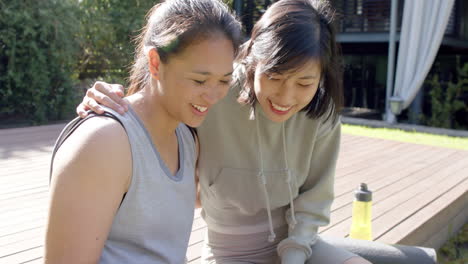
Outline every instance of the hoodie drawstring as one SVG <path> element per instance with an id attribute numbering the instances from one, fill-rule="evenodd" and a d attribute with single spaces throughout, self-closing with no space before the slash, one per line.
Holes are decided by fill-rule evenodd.
<path id="1" fill-rule="evenodd" d="M 256 124 L 256 133 L 258 145 L 260 162 L 260 171 L 259 176 L 262 182 L 263 192 L 266 203 L 269 225 L 270 234 L 268 237 L 268 242 L 274 242 L 276 238 L 276 235 L 274 231 L 271 213 L 271 207 L 267 189 L 266 185 L 267 183 L 266 177 L 264 173 L 264 168 L 260 137 L 259 130 L 259 126 L 255 109 L 251 108 L 250 120 L 254 120 Z M 283 157 L 285 166 L 286 166 L 286 172 L 287 176 L 286 181 L 288 184 L 290 204 L 291 216 L 291 221 L 289 224 L 293 229 L 297 222 L 296 220 L 293 199 L 293 195 L 291 183 L 292 181 L 292 174 L 289 168 L 287 160 L 287 153 L 285 136 L 285 132 L 284 121 L 282 124 Z"/>
<path id="2" fill-rule="evenodd" d="M 297 223 L 295 216 L 295 212 L 293 198 L 292 185 L 291 187 L 292 175 L 291 171 L 289 168 L 287 160 L 287 152 L 285 136 L 285 132 L 284 121 L 282 124 L 282 132 L 283 150 L 283 154 L 284 162 L 286 167 L 287 177 L 286 181 L 288 184 L 290 202 L 291 218 L 291 223 L 289 223 L 293 229 Z"/>
<path id="3" fill-rule="evenodd" d="M 273 226 L 271 212 L 271 208 L 268 194 L 266 186 L 267 183 L 266 178 L 264 174 L 264 170 L 262 153 L 260 145 L 260 138 L 259 131 L 258 120 L 255 120 L 256 126 L 256 132 L 259 152 L 260 164 L 260 171 L 259 176 L 262 182 L 263 191 L 265 200 L 266 201 L 267 211 L 269 223 L 270 234 L 268 237 L 268 242 L 274 242 L 276 235 L 274 231 Z M 256 112 L 253 108 L 252 111 L 254 111 L 254 115 L 250 115 L 256 117 Z"/>

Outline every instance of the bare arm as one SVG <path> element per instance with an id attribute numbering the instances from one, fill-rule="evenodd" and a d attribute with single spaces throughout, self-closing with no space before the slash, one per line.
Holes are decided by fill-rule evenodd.
<path id="1" fill-rule="evenodd" d="M 45 253 L 44 257 L 45 263 L 98 263 L 114 217 L 124 194 L 128 188 L 131 175 L 131 153 L 127 137 L 123 128 L 115 121 L 107 118 L 97 117 L 85 122 L 66 140 L 57 153 L 54 163 L 50 193 L 50 200 L 49 215 L 46 230 Z M 109 155 L 109 149 L 112 149 L 112 155 Z"/>
<path id="2" fill-rule="evenodd" d="M 106 106 L 122 114 L 129 109 L 128 108 L 127 103 L 122 99 L 124 95 L 124 89 L 122 85 L 116 84 L 110 84 L 103 82 L 96 82 L 93 87 L 88 89 L 84 98 L 82 102 L 77 106 L 76 111 L 79 116 L 83 118 L 87 116 L 86 110 L 91 110 L 97 113 L 101 114 L 105 111 L 100 105 Z"/>

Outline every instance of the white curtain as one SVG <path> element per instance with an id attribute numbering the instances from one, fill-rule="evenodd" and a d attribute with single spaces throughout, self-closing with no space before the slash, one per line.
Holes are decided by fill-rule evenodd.
<path id="1" fill-rule="evenodd" d="M 441 43 L 455 0 L 405 0 L 404 9 L 399 48 L 394 89 L 392 95 L 403 99 L 403 109 L 407 108 L 411 103 L 417 94 L 431 67 Z"/>

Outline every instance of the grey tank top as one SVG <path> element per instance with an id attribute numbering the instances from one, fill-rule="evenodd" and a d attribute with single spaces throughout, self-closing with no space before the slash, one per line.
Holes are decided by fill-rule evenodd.
<path id="1" fill-rule="evenodd" d="M 195 145 L 193 135 L 185 124 L 181 124 L 176 128 L 179 150 L 179 169 L 174 177 L 161 158 L 141 120 L 132 109 L 122 116 L 106 107 L 106 111 L 114 114 L 125 128 L 131 148 L 133 169 L 131 183 L 116 214 L 101 256 L 100 263 L 172 263 L 177 264 L 184 263 L 193 221 L 196 194 L 195 189 L 194 175 L 196 158 Z"/>

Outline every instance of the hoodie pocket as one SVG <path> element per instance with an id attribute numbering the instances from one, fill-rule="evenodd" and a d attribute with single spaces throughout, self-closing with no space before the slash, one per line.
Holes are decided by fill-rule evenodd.
<path id="1" fill-rule="evenodd" d="M 289 187 L 287 181 L 287 174 L 285 170 L 273 171 L 265 171 L 266 184 L 265 187 L 258 170 L 230 168 L 223 168 L 218 176 L 215 180 L 209 187 L 210 191 L 214 194 L 215 198 L 223 202 L 216 203 L 223 209 L 231 209 L 236 210 L 243 214 L 251 215 L 255 215 L 261 210 L 266 208 L 266 199 L 269 199 L 272 210 L 289 204 L 290 200 L 289 191 Z M 297 196 L 298 190 L 293 179 L 291 183 L 293 197 Z M 267 190 L 267 197 L 265 197 L 264 188 Z"/>

